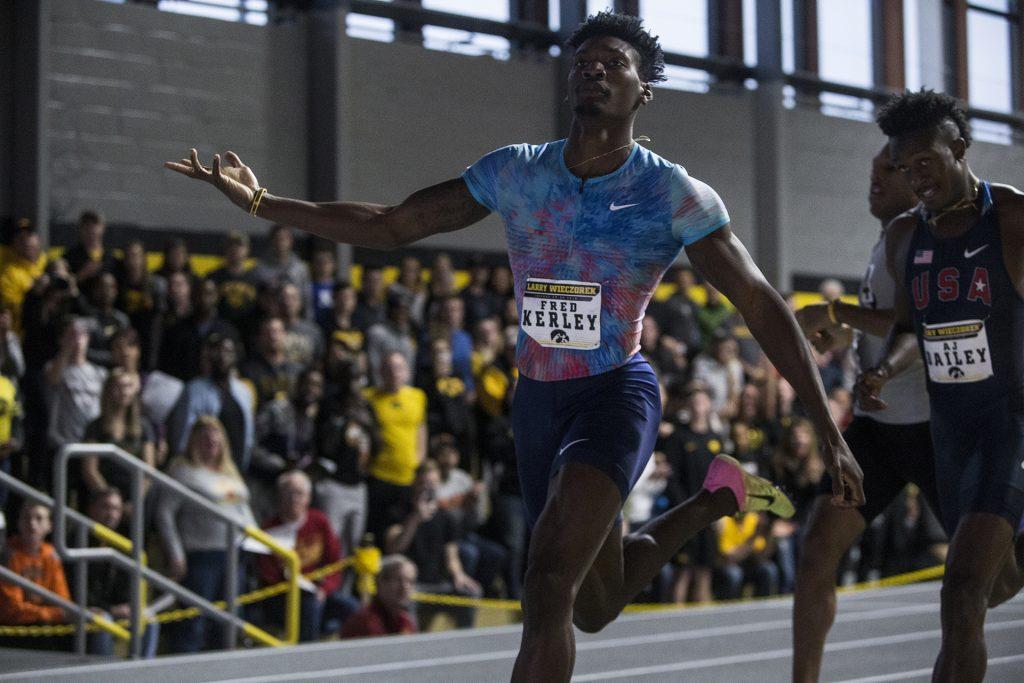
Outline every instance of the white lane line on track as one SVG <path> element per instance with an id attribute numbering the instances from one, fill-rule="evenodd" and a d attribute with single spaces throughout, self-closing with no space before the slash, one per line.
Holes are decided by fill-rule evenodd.
<path id="1" fill-rule="evenodd" d="M 884 683 L 888 681 L 905 680 L 920 677 L 930 677 L 933 671 L 932 667 L 910 671 L 906 671 L 846 680 L 838 683 Z M 988 664 L 989 668 L 1011 663 L 1024 662 L 1024 654 L 992 658 L 988 660 Z"/>
<path id="2" fill-rule="evenodd" d="M 356 666 L 269 676 L 260 676 L 226 680 L 221 683 L 262 683 L 272 681 L 298 681 L 392 672 L 490 661 L 511 660 L 518 654 L 515 650 L 498 651 Z M 590 674 L 574 677 L 573 681 L 601 680 L 692 669 L 709 668 L 737 663 L 744 663 L 789 657 L 792 650 L 788 647 L 782 649 L 645 667 Z M 925 640 L 940 636 L 941 630 L 932 630 L 846 641 L 826 645 L 826 652 L 847 650 Z M 577 651 L 602 649 L 618 646 L 634 645 L 652 641 L 655 637 L 649 635 L 646 639 L 638 637 L 636 642 L 622 642 L 611 644 L 607 641 L 595 641 L 578 644 Z M 986 630 L 997 631 L 1024 626 L 1024 619 L 990 624 Z M 690 639 L 689 632 L 680 632 L 674 640 Z M 763 622 L 756 625 L 758 631 L 769 625 Z M 632 638 L 619 641 L 634 641 Z"/>
<path id="3" fill-rule="evenodd" d="M 781 649 L 682 662 L 587 674 L 572 677 L 574 682 L 606 680 L 706 668 L 787 658 L 791 655 L 791 648 Z M 825 648 L 825 653 L 858 649 L 869 647 L 883 647 L 910 642 L 926 640 L 941 637 L 941 631 L 937 629 L 903 634 L 852 640 L 828 644 Z M 1024 619 L 986 625 L 986 632 L 1005 630 L 1024 626 Z M 891 680 L 883 677 L 879 680 Z"/>

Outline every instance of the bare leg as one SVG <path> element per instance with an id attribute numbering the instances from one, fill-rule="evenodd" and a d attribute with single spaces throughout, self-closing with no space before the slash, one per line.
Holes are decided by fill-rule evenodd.
<path id="1" fill-rule="evenodd" d="M 676 568 L 671 594 L 671 600 L 675 603 L 682 604 L 687 602 L 689 595 L 689 590 L 694 571 L 691 567 Z"/>
<path id="2" fill-rule="evenodd" d="M 712 583 L 712 572 L 711 568 L 702 566 L 694 569 L 693 576 L 694 589 L 693 592 L 693 601 L 697 603 L 708 603 L 713 600 Z"/>
<path id="3" fill-rule="evenodd" d="M 522 682 L 561 682 L 570 680 L 575 658 L 575 640 L 572 625 L 573 605 L 584 577 L 610 534 L 621 537 L 621 527 L 614 522 L 622 503 L 618 488 L 606 474 L 591 466 L 578 463 L 569 463 L 562 468 L 551 483 L 547 503 L 533 531 L 523 590 L 523 633 L 520 651 L 515 664 L 512 680 Z M 621 544 L 618 560 L 621 567 Z"/>
<path id="4" fill-rule="evenodd" d="M 1013 552 L 1008 553 L 994 587 L 988 603 L 989 608 L 993 608 L 1014 597 L 1024 586 L 1024 533 L 1019 532 L 1014 544 Z"/>
<path id="5" fill-rule="evenodd" d="M 834 621 L 836 609 L 836 573 L 842 557 L 865 527 L 864 518 L 855 510 L 833 506 L 827 495 L 817 497 L 811 513 L 798 567 L 793 606 L 793 661 L 792 678 L 795 683 L 813 683 L 819 679 L 825 640 Z"/>
<path id="6" fill-rule="evenodd" d="M 690 538 L 719 518 L 737 512 L 737 503 L 733 493 L 725 488 L 712 493 L 703 490 L 690 499 L 651 521 L 635 533 L 621 539 L 618 528 L 609 535 L 582 584 L 575 603 L 574 622 L 584 632 L 597 632 L 615 618 L 630 600 L 650 582 Z"/>
<path id="7" fill-rule="evenodd" d="M 987 665 L 987 655 L 983 630 L 989 597 L 992 592 L 994 582 L 1010 549 L 1014 531 L 1004 518 L 990 513 L 970 513 L 961 520 L 952 540 L 947 560 L 941 600 L 942 646 L 933 674 L 933 681 L 967 683 L 982 681 Z"/>

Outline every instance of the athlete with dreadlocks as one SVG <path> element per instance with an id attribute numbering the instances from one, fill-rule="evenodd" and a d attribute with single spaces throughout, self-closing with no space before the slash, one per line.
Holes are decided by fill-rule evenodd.
<path id="1" fill-rule="evenodd" d="M 881 388 L 921 354 L 926 369 L 937 486 L 943 524 L 951 540 L 941 598 L 942 647 L 935 666 L 934 681 L 981 682 L 988 664 L 983 629 L 987 609 L 1015 595 L 1023 583 L 1024 543 L 1017 535 L 1024 509 L 1024 197 L 1016 188 L 979 180 L 970 169 L 966 156 L 971 137 L 965 113 L 952 97 L 924 90 L 895 96 L 878 112 L 877 122 L 888 137 L 892 163 L 903 173 L 921 204 L 895 220 L 887 232 L 892 274 L 904 283 L 897 291 L 894 323 L 883 362 L 859 377 L 857 391 L 862 408 L 882 409 Z"/>
<path id="2" fill-rule="evenodd" d="M 512 678 L 519 681 L 568 681 L 576 658 L 573 624 L 591 633 L 610 623 L 692 536 L 718 518 L 742 510 L 770 510 L 786 517 L 794 513 L 789 500 L 764 480 L 746 474 L 735 460 L 723 456 L 712 462 L 702 492 L 623 539 L 619 520 L 620 508 L 651 455 L 661 416 L 658 380 L 638 351 L 643 312 L 661 278 L 684 247 L 694 268 L 735 303 L 769 356 L 798 392 L 823 439 L 836 505 L 862 504 L 861 473 L 830 416 L 818 372 L 792 314 L 730 230 L 728 216 L 717 193 L 681 168 L 633 142 L 633 124 L 639 110 L 653 99 L 652 84 L 663 79 L 664 58 L 660 46 L 635 17 L 602 12 L 583 23 L 568 42 L 575 54 L 568 89 L 574 115 L 568 138 L 540 145 L 522 144 L 501 148 L 483 157 L 459 178 L 416 192 L 397 206 L 344 202 L 314 204 L 270 195 L 233 152 L 203 168 L 194 149 L 189 159 L 167 163 L 168 168 L 215 185 L 237 205 L 261 217 L 330 239 L 366 247 L 394 248 L 434 234 L 461 229 L 496 211 L 504 220 L 520 318 L 513 425 L 518 466 L 532 537 L 524 588 L 523 640 Z"/>

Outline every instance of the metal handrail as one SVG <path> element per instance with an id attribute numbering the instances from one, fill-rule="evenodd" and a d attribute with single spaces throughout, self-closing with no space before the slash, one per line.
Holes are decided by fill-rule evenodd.
<path id="1" fill-rule="evenodd" d="M 79 547 L 84 547 L 86 543 L 85 534 L 90 533 L 99 540 L 127 554 L 132 553 L 132 544 L 130 540 L 113 530 L 83 515 L 75 510 L 68 508 L 65 513 L 78 529 L 77 542 Z M 79 561 L 77 565 L 76 582 L 76 591 L 79 600 L 77 614 L 75 651 L 79 654 L 85 654 L 86 650 L 85 622 L 91 618 L 86 604 L 87 566 L 86 561 Z M 35 489 L 7 473 L 0 471 L 0 487 L 5 487 L 25 499 L 31 500 L 53 511 L 56 504 L 51 497 Z M 115 637 L 124 640 L 130 640 L 130 634 L 120 626 L 118 632 L 112 632 Z"/>
<path id="2" fill-rule="evenodd" d="M 22 576 L 0 564 L 0 578 L 7 582 L 12 583 L 27 591 L 37 595 L 69 612 L 76 614 L 80 620 L 87 620 L 99 628 L 123 640 L 128 640 L 130 636 L 129 632 L 113 621 L 92 612 Z"/>
<path id="3" fill-rule="evenodd" d="M 58 453 L 55 470 L 55 487 L 54 541 L 60 554 L 70 560 L 88 561 L 107 560 L 115 562 L 133 574 L 131 605 L 131 654 L 137 657 L 141 652 L 140 626 L 143 615 L 141 588 L 143 578 L 224 624 L 227 646 L 233 648 L 237 629 L 268 646 L 298 643 L 299 593 L 300 562 L 296 553 L 278 543 L 260 529 L 241 520 L 167 475 L 112 444 L 71 444 L 62 447 Z M 267 547 L 284 561 L 289 584 L 286 596 L 285 623 L 285 637 L 283 641 L 235 615 L 237 593 L 237 552 L 228 552 L 227 591 L 227 609 L 221 609 L 209 601 L 145 566 L 142 560 L 143 536 L 143 484 L 146 477 L 156 486 L 169 490 L 201 508 L 209 514 L 225 522 L 228 532 L 228 548 L 235 548 L 238 531 Z M 71 459 L 85 456 L 108 458 L 130 470 L 132 475 L 131 496 L 133 508 L 136 512 L 131 518 L 131 559 L 111 548 L 68 548 L 65 530 L 66 501 L 68 486 L 67 466 Z"/>

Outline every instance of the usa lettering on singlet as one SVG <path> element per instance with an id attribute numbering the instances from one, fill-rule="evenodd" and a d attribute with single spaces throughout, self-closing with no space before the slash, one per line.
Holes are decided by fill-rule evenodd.
<path id="1" fill-rule="evenodd" d="M 684 248 L 728 223 L 729 217 L 719 196 L 705 184 L 689 176 L 685 170 L 636 143 L 624 164 L 611 174 L 582 181 L 568 170 L 563 159 L 565 140 L 538 145 L 524 144 L 501 148 L 483 157 L 462 175 L 477 202 L 500 215 L 505 226 L 520 323 L 516 366 L 528 378 L 549 381 L 590 376 L 621 366 L 638 351 L 643 313 L 661 278 Z"/>

